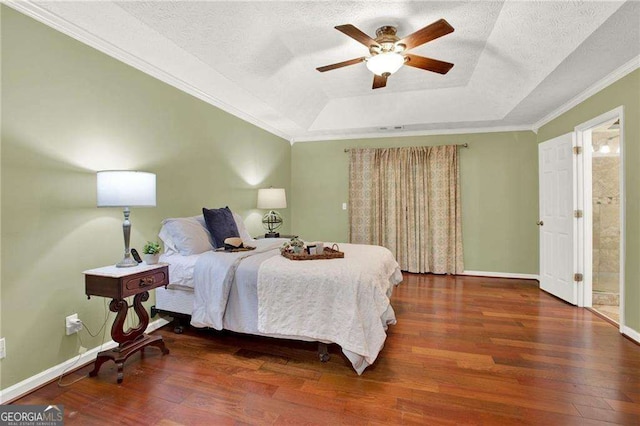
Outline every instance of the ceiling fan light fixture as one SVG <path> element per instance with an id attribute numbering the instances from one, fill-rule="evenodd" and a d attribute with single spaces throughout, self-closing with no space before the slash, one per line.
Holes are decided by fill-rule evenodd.
<path id="1" fill-rule="evenodd" d="M 369 70 L 373 73 L 380 76 L 393 74 L 401 68 L 405 61 L 405 58 L 401 54 L 393 52 L 385 52 L 372 56 L 367 59 L 366 65 Z"/>

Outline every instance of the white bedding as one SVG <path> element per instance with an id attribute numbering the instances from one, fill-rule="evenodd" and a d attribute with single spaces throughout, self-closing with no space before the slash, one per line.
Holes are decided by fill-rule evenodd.
<path id="1" fill-rule="evenodd" d="M 194 302 L 191 324 L 197 327 L 209 327 L 265 336 L 339 344 L 358 374 L 374 362 L 384 343 L 387 325 L 395 323 L 395 315 L 389 303 L 392 287 L 403 279 L 399 268 L 389 251 L 380 247 L 341 244 L 339 248 L 345 252 L 345 259 L 314 261 L 292 261 L 280 256 L 278 248 L 284 240 L 263 239 L 254 241 L 258 248 L 251 252 L 228 253 L 205 252 L 194 259 L 175 261 L 188 256 L 173 255 L 162 258 L 171 265 L 177 263 L 176 271 L 194 270 Z M 287 315 L 275 315 L 268 305 L 278 292 L 288 305 L 308 306 L 315 311 L 286 308 Z M 314 286 L 313 279 L 297 281 L 296 277 L 305 276 L 304 270 L 314 271 L 308 275 L 328 278 Z M 184 283 L 174 287 L 190 291 L 186 277 L 172 277 L 170 265 L 170 278 L 173 287 L 177 281 Z M 303 281 L 309 292 L 306 296 L 291 289 Z M 284 319 L 289 315 L 304 319 L 298 328 L 291 325 L 297 322 Z M 288 279 L 279 284 L 274 275 L 282 273 L 284 267 Z M 361 285 L 343 281 L 347 276 L 349 280 L 359 281 Z M 283 306 L 277 300 L 273 306 Z M 265 321 L 265 314 L 270 318 Z"/>
<path id="2" fill-rule="evenodd" d="M 347 350 L 362 356 L 367 365 L 372 365 L 385 342 L 387 325 L 396 323 L 395 315 L 389 301 L 393 286 L 401 280 L 398 265 L 390 251 L 384 247 L 369 245 L 340 244 L 340 250 L 345 253 L 344 259 L 335 259 L 315 261 L 292 261 L 282 256 L 274 256 L 263 262 L 258 273 L 258 328 L 261 333 L 311 338 L 321 341 L 330 341 L 341 346 L 343 350 Z"/>
<path id="3" fill-rule="evenodd" d="M 196 327 L 211 327 L 221 331 L 224 327 L 223 322 L 226 311 L 232 283 L 242 276 L 236 277 L 236 271 L 239 267 L 243 259 L 251 257 L 270 257 L 278 255 L 280 244 L 276 242 L 262 240 L 253 251 L 230 253 L 223 253 L 211 251 L 203 253 L 196 263 L 194 273 L 194 281 L 196 285 L 194 289 L 195 294 L 194 307 L 190 324 Z"/>
<path id="4" fill-rule="evenodd" d="M 161 255 L 159 259 L 160 262 L 169 264 L 169 271 L 170 283 L 167 288 L 183 288 L 194 289 L 194 271 L 196 263 L 201 254 L 184 256 L 174 252 L 160 254 Z"/>

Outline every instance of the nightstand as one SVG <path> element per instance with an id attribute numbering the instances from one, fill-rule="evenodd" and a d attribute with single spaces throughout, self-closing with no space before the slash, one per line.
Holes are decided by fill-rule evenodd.
<path id="1" fill-rule="evenodd" d="M 256 236 L 255 239 L 275 238 L 283 238 L 288 239 L 297 238 L 298 236 L 299 235 L 287 234 L 281 234 L 277 237 L 266 237 L 266 234 L 262 234 L 264 235 Z"/>
<path id="2" fill-rule="evenodd" d="M 169 284 L 168 264 L 147 265 L 141 264 L 133 267 L 121 268 L 110 266 L 84 271 L 85 277 L 85 291 L 88 297 L 99 296 L 112 299 L 109 306 L 110 310 L 117 313 L 111 329 L 112 339 L 119 344 L 118 347 L 100 352 L 96 359 L 94 369 L 88 374 L 92 377 L 96 376 L 103 363 L 112 359 L 118 367 L 117 382 L 121 383 L 123 379 L 123 369 L 125 360 L 137 351 L 141 351 L 147 346 L 156 346 L 165 354 L 170 353 L 164 343 L 162 336 L 152 336 L 144 334 L 149 322 L 149 316 L 142 304 L 149 298 L 149 290 Z M 125 331 L 124 326 L 129 306 L 125 298 L 134 295 L 133 307 L 138 319 L 138 325 Z"/>

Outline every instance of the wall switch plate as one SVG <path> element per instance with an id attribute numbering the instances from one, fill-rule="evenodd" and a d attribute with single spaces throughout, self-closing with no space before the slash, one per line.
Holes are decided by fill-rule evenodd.
<path id="1" fill-rule="evenodd" d="M 342 210 L 347 210 L 347 203 L 342 203 Z"/>
<path id="2" fill-rule="evenodd" d="M 6 356 L 6 345 L 5 338 L 1 338 L 0 341 L 0 359 L 4 359 Z"/>
<path id="3" fill-rule="evenodd" d="M 65 325 L 66 327 L 66 335 L 71 335 L 76 333 L 82 329 L 82 323 L 80 322 L 77 314 L 73 314 L 71 315 L 66 317 Z"/>

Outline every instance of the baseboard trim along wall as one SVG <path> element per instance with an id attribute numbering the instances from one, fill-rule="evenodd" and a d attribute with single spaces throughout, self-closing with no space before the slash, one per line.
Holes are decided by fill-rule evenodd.
<path id="1" fill-rule="evenodd" d="M 0 404 L 4 404 L 12 401 L 58 378 L 67 368 L 71 368 L 74 364 L 78 367 L 89 363 L 95 360 L 99 352 L 117 346 L 116 342 L 111 340 L 99 346 L 91 349 L 81 355 L 79 360 L 77 356 L 26 379 L 18 383 L 0 391 Z M 169 323 L 170 319 L 159 318 L 148 325 L 146 332 L 149 333 L 158 329 Z"/>
<path id="2" fill-rule="evenodd" d="M 535 274 L 510 273 L 506 272 L 476 271 L 464 271 L 459 275 L 472 276 L 488 277 L 501 278 L 528 279 L 533 280 L 539 280 L 539 275 Z"/>
<path id="3" fill-rule="evenodd" d="M 633 340 L 637 343 L 640 344 L 640 333 L 637 331 L 627 326 L 623 326 L 622 330 L 622 334 L 623 334 Z"/>

